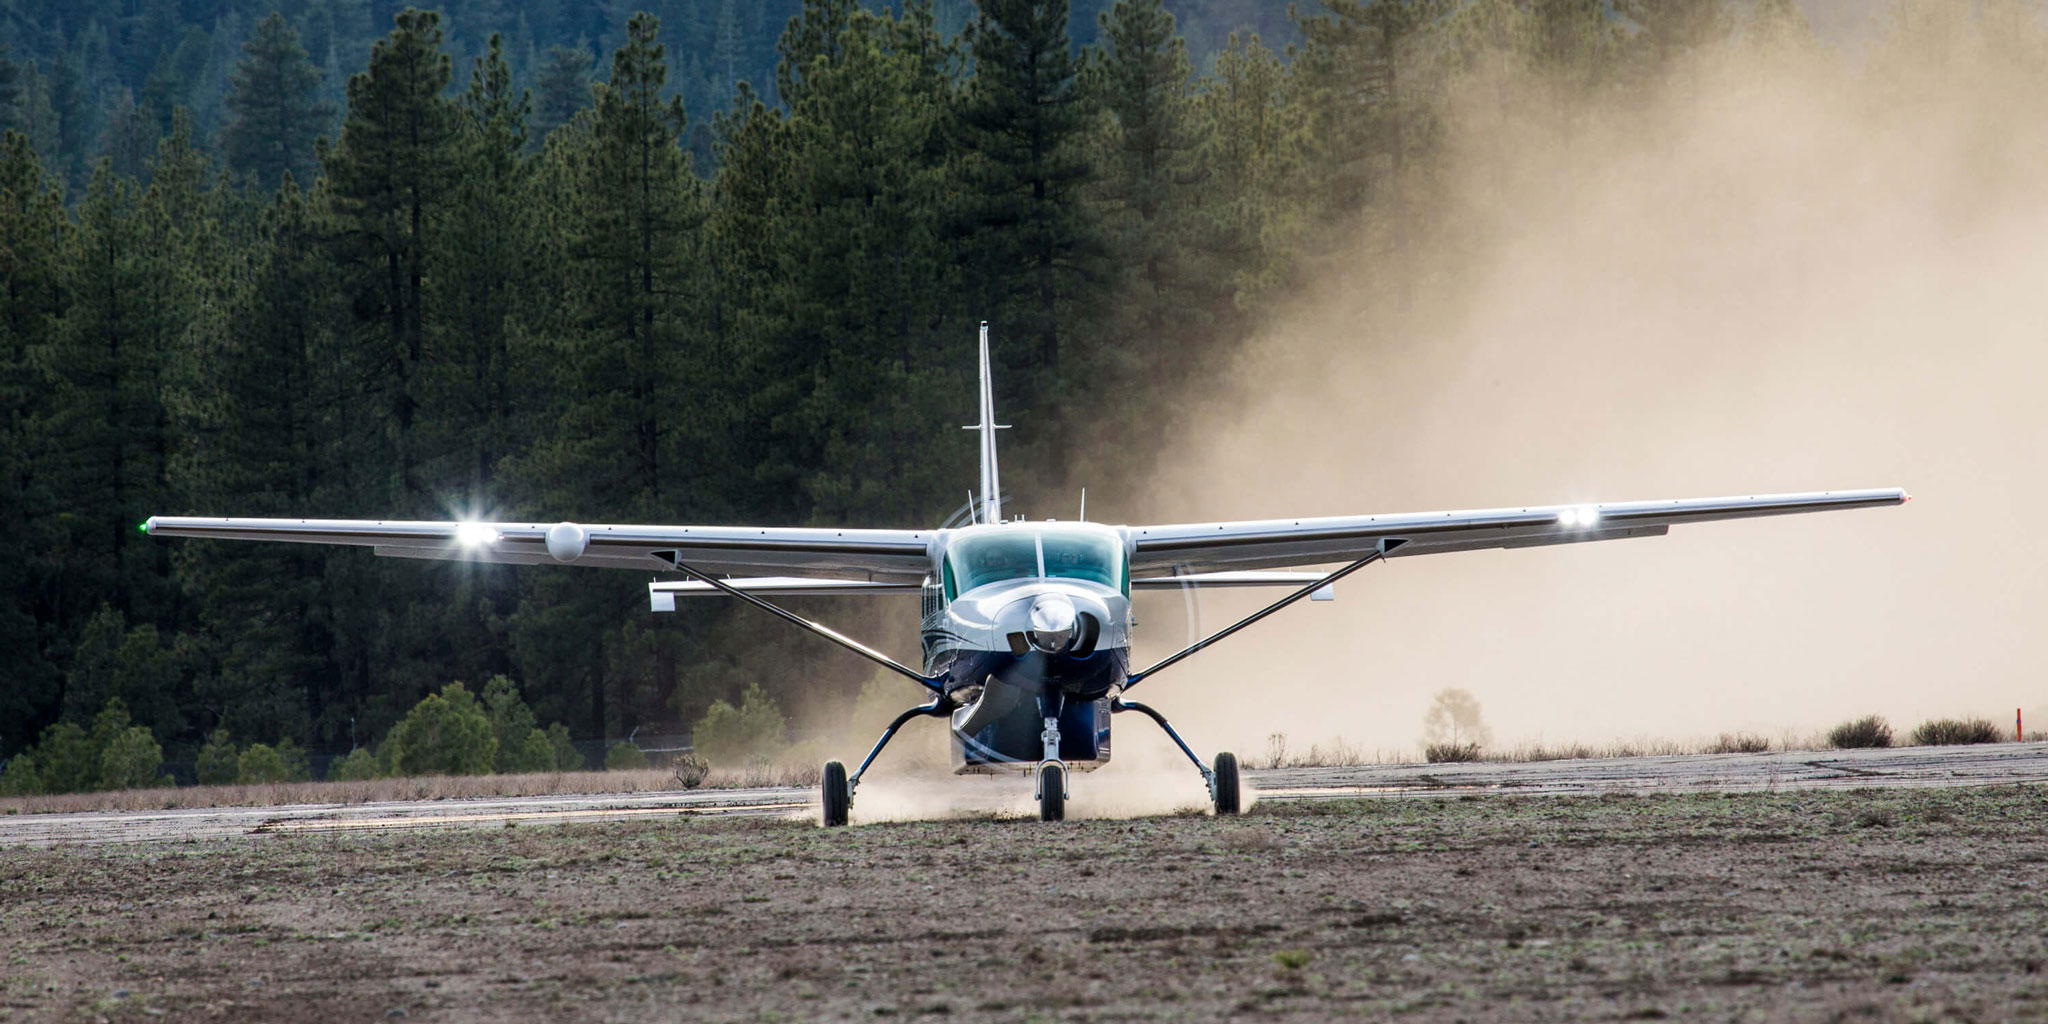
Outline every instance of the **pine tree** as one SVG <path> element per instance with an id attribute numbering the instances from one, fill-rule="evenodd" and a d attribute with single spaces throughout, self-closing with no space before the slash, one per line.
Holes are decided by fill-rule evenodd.
<path id="1" fill-rule="evenodd" d="M 433 233 L 457 174 L 459 120 L 452 103 L 441 96 L 452 76 L 450 58 L 439 49 L 443 37 L 437 14 L 409 8 L 396 17 L 396 28 L 373 48 L 368 70 L 349 79 L 349 104 L 340 139 L 325 161 L 334 216 L 340 229 L 336 262 L 356 270 L 346 283 L 359 323 L 360 365 L 385 398 L 384 432 L 397 505 L 418 507 L 425 485 L 416 472 L 421 458 L 413 432 L 419 404 L 417 377 L 427 359 L 424 296 Z"/>
<path id="2" fill-rule="evenodd" d="M 1005 339 L 1021 337 L 1036 345 L 1030 373 L 1039 399 L 1049 401 L 1053 396 L 1070 319 L 1101 296 L 1103 251 L 1095 224 L 1077 200 L 1095 175 L 1081 141 L 1092 117 L 1077 83 L 1078 63 L 1070 49 L 1067 0 L 984 0 L 966 36 L 975 70 L 958 113 L 961 185 L 965 206 L 961 227 L 969 237 L 970 274 Z"/>
<path id="3" fill-rule="evenodd" d="M 818 516 L 834 522 L 928 522 L 953 504 L 946 482 L 965 470 L 965 447 L 947 443 L 956 425 L 929 412 L 968 388 L 957 353 L 971 328 L 950 313 L 944 283 L 954 279 L 944 241 L 947 215 L 945 168 L 939 148 L 951 88 L 943 46 L 933 28 L 929 4 L 912 3 L 900 19 L 854 10 L 825 51 L 803 56 L 798 44 L 785 45 L 785 59 L 802 70 L 787 76 L 795 93 L 786 137 L 791 195 L 781 244 L 794 256 L 784 275 L 790 320 L 771 360 L 812 386 L 800 404 L 801 450 L 816 452 L 814 469 L 803 481 Z M 959 458 L 937 457 L 951 447 Z"/>
<path id="4" fill-rule="evenodd" d="M 532 118 L 532 134 L 536 140 L 543 139 L 559 127 L 567 123 L 589 105 L 593 58 L 587 49 L 558 46 L 550 48 L 535 81 L 537 96 Z"/>
<path id="5" fill-rule="evenodd" d="M 678 389 L 679 381 L 712 382 L 721 366 L 689 302 L 701 288 L 692 256 L 703 215 L 703 195 L 677 144 L 688 121 L 680 100 L 662 98 L 667 69 L 657 18 L 641 13 L 628 22 L 626 42 L 613 56 L 609 81 L 595 89 L 588 130 L 572 147 L 551 146 L 552 174 L 569 183 L 559 191 L 569 202 L 564 237 L 566 322 L 559 365 L 574 383 L 573 400 L 562 403 L 554 436 L 528 462 L 542 502 L 566 515 L 675 516 L 686 509 L 692 483 L 709 478 L 723 440 L 699 397 L 720 389 L 700 386 L 687 401 Z M 589 628 L 572 617 L 557 623 L 584 640 L 568 642 L 567 658 L 548 653 L 564 638 L 549 623 L 522 618 L 535 632 L 521 640 L 529 681 L 579 677 L 587 688 L 590 731 L 601 738 L 611 726 L 607 694 L 635 674 L 612 664 L 606 648 L 588 643 Z M 631 591 L 605 583 L 546 580 L 537 586 L 596 622 L 619 616 Z M 665 653 L 661 670 L 663 692 L 672 687 L 672 667 Z"/>
<path id="6" fill-rule="evenodd" d="M 295 33 L 280 12 L 273 12 L 256 26 L 255 32 L 242 46 L 243 56 L 233 70 L 225 103 L 229 118 L 220 140 L 226 164 L 233 172 L 266 190 L 274 189 L 287 171 L 303 182 L 310 182 L 317 167 L 313 141 L 328 128 L 333 109 L 317 98 L 320 77 Z"/>
<path id="7" fill-rule="evenodd" d="M 110 159 L 116 174 L 138 180 L 146 177 L 148 160 L 157 145 L 158 135 L 154 126 L 125 92 L 109 114 L 101 144 L 101 152 Z"/>
<path id="8" fill-rule="evenodd" d="M 178 253 L 162 244 L 167 230 L 155 205 L 143 203 L 133 181 L 116 176 L 103 158 L 78 209 L 78 224 L 65 255 L 61 280 L 70 302 L 45 348 L 42 360 L 56 378 L 50 425 L 49 485 L 63 495 L 69 513 L 59 628 L 79 626 L 110 593 L 118 610 L 132 620 L 150 620 L 167 613 L 172 594 L 161 545 L 146 545 L 135 526 L 159 507 L 170 445 L 161 388 L 164 365 L 190 312 L 193 297 L 173 269 Z"/>
<path id="9" fill-rule="evenodd" d="M 1200 256 L 1204 248 L 1195 236 L 1206 193 L 1203 140 L 1195 122 L 1192 71 L 1185 44 L 1161 0 L 1121 0 L 1100 19 L 1101 50 L 1092 70 L 1090 86 L 1107 113 L 1100 142 L 1103 177 L 1097 194 L 1117 264 L 1125 268 L 1133 288 L 1122 304 L 1122 325 L 1146 345 L 1162 343 L 1170 336 L 1187 345 L 1216 311 L 1218 284 Z M 1189 363 L 1183 359 L 1145 360 L 1148 372 Z"/>
<path id="10" fill-rule="evenodd" d="M 329 412 L 348 400 L 326 368 L 334 366 L 332 279 L 307 202 L 287 171 L 253 241 L 249 269 L 233 281 L 218 328 L 201 333 L 193 371 L 179 376 L 173 387 L 179 434 L 188 439 L 174 460 L 173 475 L 186 508 L 243 508 L 250 515 L 288 516 L 308 508 L 341 504 L 330 440 L 337 433 Z M 196 617 L 208 639 L 207 669 L 196 682 L 197 695 L 216 723 L 243 737 L 270 739 L 307 734 L 309 719 L 353 711 L 342 696 L 343 656 L 335 648 L 333 603 L 355 595 L 325 585 L 329 551 L 313 545 L 203 545 L 179 551 L 179 575 L 193 595 Z"/>
<path id="11" fill-rule="evenodd" d="M 62 262 L 69 250 L 68 226 L 59 195 L 22 133 L 9 130 L 0 139 L 0 528 L 14 542 L 0 547 L 0 657 L 6 664 L 7 685 L 0 687 L 0 756 L 20 751 L 57 712 L 60 673 L 50 648 L 62 640 L 56 591 L 60 509 L 49 475 L 53 383 L 41 362 L 63 302 Z"/>

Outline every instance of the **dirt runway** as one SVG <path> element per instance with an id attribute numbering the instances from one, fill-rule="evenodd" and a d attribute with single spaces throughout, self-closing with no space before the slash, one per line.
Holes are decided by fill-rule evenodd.
<path id="1" fill-rule="evenodd" d="M 2048 743 L 2010 743 L 1959 747 L 1918 747 L 1876 750 L 1612 758 L 1525 763 L 1415 764 L 1249 771 L 1249 782 L 1261 801 L 1311 800 L 1371 796 L 1440 796 L 1450 793 L 1574 794 L 1740 792 L 1849 788 L 1944 787 L 2048 781 Z M 807 788 L 778 787 L 603 795 L 578 795 L 19 815 L 0 818 L 0 847 L 82 843 L 179 841 L 252 835 L 348 831 L 386 831 L 436 827 L 738 815 L 815 817 L 817 796 Z M 928 783 L 960 797 L 953 811 L 1005 813 L 1028 783 L 965 777 Z M 1082 774 L 1073 785 L 1082 790 L 1099 780 Z M 856 801 L 856 824 L 864 805 Z"/>
<path id="2" fill-rule="evenodd" d="M 1523 797 L 1520 788 L 1435 790 L 1435 798 L 1266 800 L 1237 820 L 1196 814 L 1047 824 L 1014 818 L 903 822 L 828 831 L 792 816 L 655 813 L 615 820 L 498 812 L 493 827 L 308 829 L 0 848 L 0 1019 L 13 1020 L 981 1020 L 1003 1021 L 1254 1020 L 2004 1020 L 2048 1017 L 2048 787 L 2039 784 L 1793 789 L 1775 792 Z"/>

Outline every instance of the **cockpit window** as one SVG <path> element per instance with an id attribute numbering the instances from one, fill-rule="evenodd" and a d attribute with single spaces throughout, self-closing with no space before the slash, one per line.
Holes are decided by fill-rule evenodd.
<path id="1" fill-rule="evenodd" d="M 1005 580 L 1038 576 L 1036 533 L 1026 530 L 1003 530 L 959 539 L 949 546 L 947 560 L 952 569 L 958 593 L 966 592 L 987 584 Z"/>
<path id="2" fill-rule="evenodd" d="M 1121 589 L 1122 544 L 1114 537 L 1093 533 L 1067 533 L 1049 530 L 1041 533 L 1045 575 L 1049 577 L 1087 580 L 1115 589 Z"/>
<path id="3" fill-rule="evenodd" d="M 1125 587 L 1124 553 L 1119 539 L 1094 532 L 1008 528 L 998 532 L 983 533 L 962 537 L 950 543 L 942 575 L 946 600 L 990 583 L 1013 579 L 1044 577 L 1087 580 L 1122 591 Z"/>

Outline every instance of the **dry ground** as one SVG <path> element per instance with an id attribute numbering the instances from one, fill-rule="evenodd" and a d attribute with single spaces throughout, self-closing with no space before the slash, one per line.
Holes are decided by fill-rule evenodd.
<path id="1" fill-rule="evenodd" d="M 1190 816 L 1121 821 L 940 821 L 826 831 L 782 818 L 705 818 L 0 850 L 0 1020 L 339 1020 L 428 1019 L 782 1020 L 952 1017 L 965 1020 L 1326 1019 L 1989 1020 L 2048 1017 L 2048 786 L 1993 788 L 1587 798 L 1466 797 L 1266 804 L 1239 821 Z"/>

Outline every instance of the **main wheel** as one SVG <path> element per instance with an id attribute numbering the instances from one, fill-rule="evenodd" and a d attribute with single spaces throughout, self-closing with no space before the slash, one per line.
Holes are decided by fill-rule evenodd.
<path id="1" fill-rule="evenodd" d="M 847 825 L 851 800 L 847 782 L 847 772 L 842 762 L 829 761 L 823 767 L 821 785 L 822 792 L 823 824 L 827 827 L 838 827 Z"/>
<path id="2" fill-rule="evenodd" d="M 1241 810 L 1239 769 L 1237 758 L 1231 752 L 1219 752 L 1214 760 L 1213 769 L 1215 776 L 1213 793 L 1217 815 L 1237 815 Z"/>
<path id="3" fill-rule="evenodd" d="M 1038 784 L 1041 821 L 1061 821 L 1064 817 L 1065 783 L 1064 773 L 1059 765 L 1047 763 L 1038 768 Z"/>

